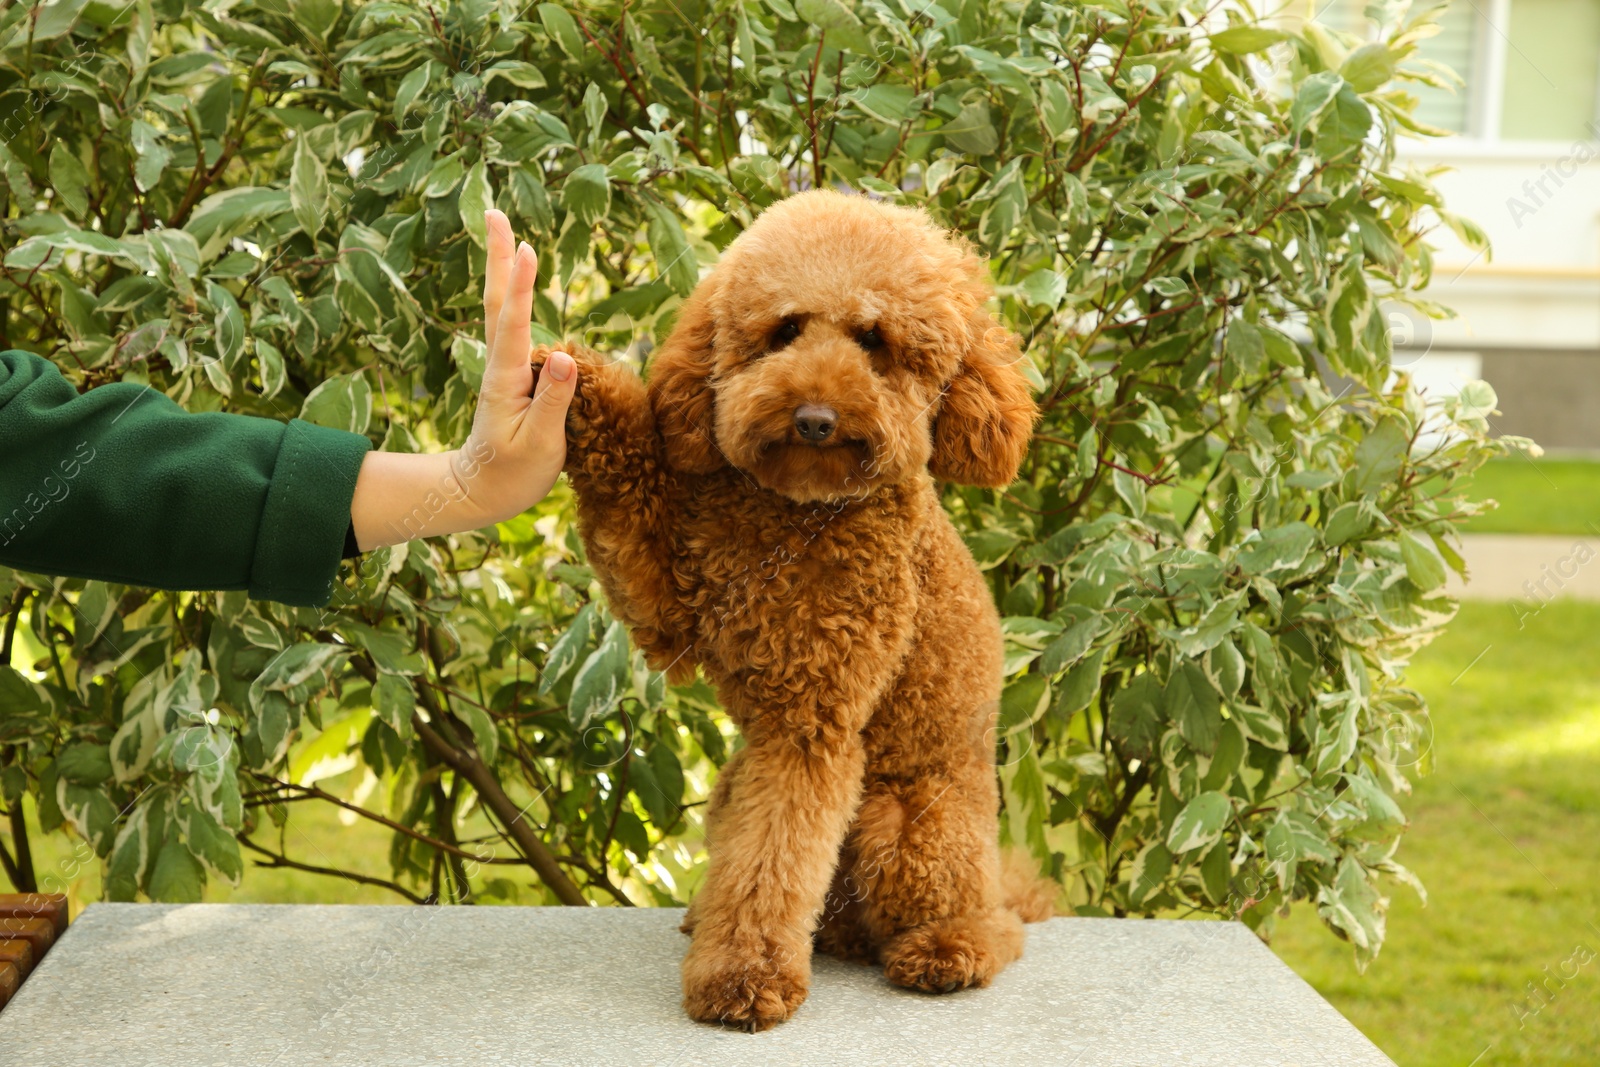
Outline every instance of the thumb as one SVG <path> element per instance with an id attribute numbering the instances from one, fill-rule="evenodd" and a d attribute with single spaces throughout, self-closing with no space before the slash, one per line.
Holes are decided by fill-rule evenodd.
<path id="1" fill-rule="evenodd" d="M 536 418 L 564 419 L 567 410 L 574 396 L 578 383 L 578 368 L 572 357 L 565 352 L 557 351 L 549 355 L 538 375 L 533 397 L 533 409 Z"/>

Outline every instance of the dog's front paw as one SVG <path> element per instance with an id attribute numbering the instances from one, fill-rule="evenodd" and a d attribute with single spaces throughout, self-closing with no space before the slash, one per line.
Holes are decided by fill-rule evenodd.
<path id="1" fill-rule="evenodd" d="M 764 1030 L 790 1018 L 807 996 L 809 985 L 809 954 L 795 948 L 739 949 L 726 944 L 711 944 L 702 935 L 697 937 L 683 963 L 684 1003 L 686 1012 L 695 1020 L 753 1032 Z"/>
<path id="2" fill-rule="evenodd" d="M 890 942 L 882 953 L 886 977 L 896 985 L 933 993 L 948 993 L 967 988 L 986 986 L 1002 968 L 1020 955 L 1022 935 L 1021 923 L 1010 912 L 984 917 L 961 917 L 928 923 L 902 934 Z"/>

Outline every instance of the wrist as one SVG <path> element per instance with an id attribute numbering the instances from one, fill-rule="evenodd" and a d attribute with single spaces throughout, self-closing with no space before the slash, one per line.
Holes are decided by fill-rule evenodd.
<path id="1" fill-rule="evenodd" d="M 447 496 L 450 528 L 439 532 L 456 532 L 484 527 L 502 521 L 505 517 L 496 506 L 496 494 L 491 487 L 488 466 L 495 454 L 492 446 L 473 435 L 464 445 L 445 454 L 448 458 Z"/>
<path id="2" fill-rule="evenodd" d="M 439 453 L 415 454 L 378 452 L 368 453 L 358 477 L 351 513 L 358 546 L 363 551 L 418 538 L 454 533 L 490 525 L 502 518 L 493 507 L 493 494 L 486 491 L 484 466 L 492 451 L 470 444 L 465 448 Z"/>

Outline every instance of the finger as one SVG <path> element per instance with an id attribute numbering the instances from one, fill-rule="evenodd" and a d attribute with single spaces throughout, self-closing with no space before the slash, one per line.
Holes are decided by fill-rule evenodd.
<path id="1" fill-rule="evenodd" d="M 484 296 L 485 324 L 485 341 L 492 348 L 495 342 L 497 326 L 509 279 L 514 251 L 514 242 L 510 223 L 504 213 L 494 209 L 485 211 L 486 235 L 486 270 Z"/>
<path id="2" fill-rule="evenodd" d="M 532 372 L 529 362 L 533 293 L 537 271 L 537 261 L 531 247 L 525 243 L 520 244 L 512 258 L 510 274 L 496 329 L 496 341 L 489 351 L 485 378 L 486 392 L 492 382 L 503 395 L 527 396 L 532 382 Z"/>
<path id="3" fill-rule="evenodd" d="M 541 420 L 548 418 L 558 427 L 563 424 L 566 411 L 575 394 L 579 373 L 575 361 L 565 352 L 557 351 L 551 353 L 540 371 L 534 393 L 534 409 L 537 418 Z"/>

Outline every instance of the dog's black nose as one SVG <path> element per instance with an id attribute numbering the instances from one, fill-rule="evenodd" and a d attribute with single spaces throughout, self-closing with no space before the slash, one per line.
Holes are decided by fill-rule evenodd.
<path id="1" fill-rule="evenodd" d="M 837 414 L 832 408 L 817 404 L 804 404 L 797 408 L 794 415 L 794 421 L 797 431 L 803 440 L 813 443 L 820 443 L 831 435 L 837 423 Z"/>

